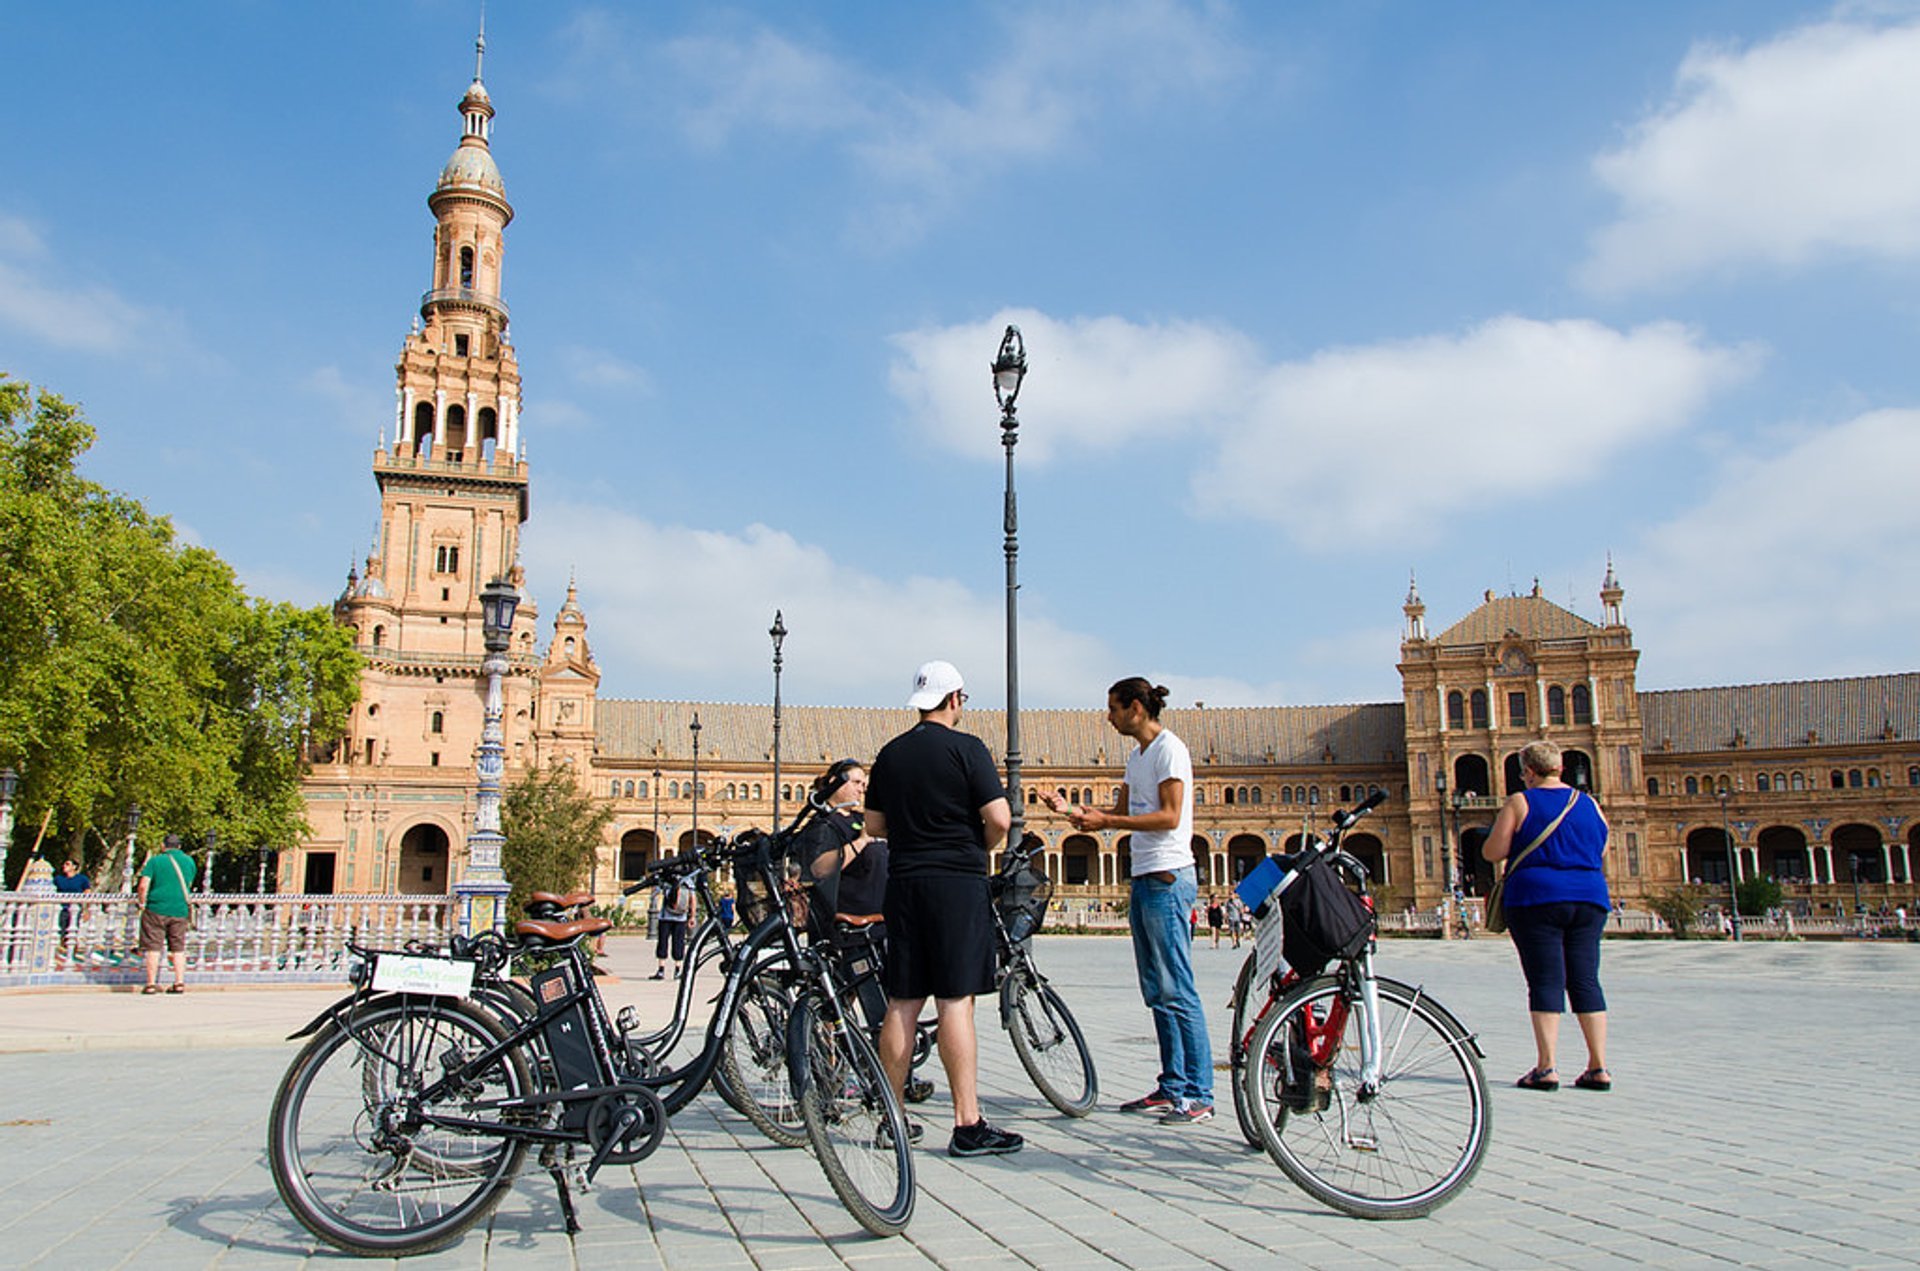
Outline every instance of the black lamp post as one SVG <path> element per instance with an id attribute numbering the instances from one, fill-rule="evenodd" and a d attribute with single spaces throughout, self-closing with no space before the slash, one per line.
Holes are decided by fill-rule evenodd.
<path id="1" fill-rule="evenodd" d="M 1017 845 L 1024 836 L 1024 807 L 1020 779 L 1022 761 L 1019 731 L 1017 620 L 1017 561 L 1018 549 L 1014 454 L 1018 436 L 1016 402 L 1027 368 L 1023 339 L 1017 326 L 1008 325 L 992 368 L 995 392 L 1001 411 L 1000 425 L 1006 462 L 1003 520 L 1006 567 L 1007 739 L 1006 768 L 1012 822 L 1007 843 Z"/>
<path id="2" fill-rule="evenodd" d="M 1443 892 L 1441 923 L 1441 939 L 1452 939 L 1452 923 L 1455 901 L 1455 889 L 1454 838 L 1450 837 L 1447 817 L 1450 807 L 1448 779 L 1442 771 L 1435 776 L 1435 789 L 1441 805 Z M 1457 812 L 1454 818 L 1457 832 Z"/>
<path id="3" fill-rule="evenodd" d="M 1732 940 L 1739 943 L 1742 939 L 1742 923 L 1739 909 L 1737 889 L 1739 869 L 1737 850 L 1728 822 L 1728 805 L 1731 791 L 1721 787 L 1717 796 L 1722 807 L 1723 821 L 1723 834 L 1727 846 L 1729 869 L 1730 927 Z"/>
<path id="4" fill-rule="evenodd" d="M 698 820 L 700 787 L 699 772 L 699 738 L 702 727 L 696 710 L 689 727 L 692 740 L 691 823 L 691 851 L 699 852 Z"/>
<path id="5" fill-rule="evenodd" d="M 784 626 L 781 610 L 776 610 L 774 622 L 768 633 L 772 641 L 774 684 L 773 711 L 773 727 L 772 828 L 776 831 L 781 827 L 781 734 L 782 716 L 781 695 L 782 649 L 787 630 Z"/>
<path id="6" fill-rule="evenodd" d="M 520 593 L 505 578 L 495 577 L 481 589 L 483 660 L 481 671 L 486 681 L 483 731 L 476 764 L 478 778 L 473 831 L 468 835 L 466 872 L 454 891 L 460 896 L 460 930 L 468 936 L 503 926 L 509 886 L 502 870 L 501 851 L 504 840 L 500 827 L 501 785 L 504 773 L 504 748 L 502 680 L 509 668 L 507 657 Z"/>
<path id="7" fill-rule="evenodd" d="M 660 811 L 662 770 L 656 766 L 652 773 L 653 789 L 653 841 L 656 860 L 663 856 L 660 840 Z"/>

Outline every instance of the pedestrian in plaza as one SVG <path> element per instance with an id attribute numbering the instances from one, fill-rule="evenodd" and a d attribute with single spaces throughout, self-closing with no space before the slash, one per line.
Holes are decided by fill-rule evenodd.
<path id="1" fill-rule="evenodd" d="M 145 985 L 142 992 L 149 995 L 159 993 L 158 978 L 162 950 L 171 953 L 173 983 L 166 991 L 171 994 L 184 994 L 186 936 L 190 928 L 190 893 L 196 870 L 194 860 L 180 848 L 179 835 L 170 833 L 163 838 L 163 850 L 148 858 L 139 874 L 138 899 L 141 906 L 139 946 L 145 960 Z"/>
<path id="2" fill-rule="evenodd" d="M 864 826 L 869 835 L 889 842 L 889 872 L 883 907 L 888 936 L 883 975 L 889 1001 L 880 1041 L 881 1058 L 897 1096 L 905 1097 L 917 1024 L 927 997 L 936 1000 L 938 1049 L 952 1095 L 954 1126 L 947 1150 L 951 1156 L 968 1157 L 1018 1152 L 1025 1142 L 1020 1135 L 991 1126 L 980 1113 L 977 1092 L 978 1057 L 974 998 L 993 989 L 996 957 L 988 879 L 991 852 L 1006 838 L 1012 819 L 1007 794 L 985 744 L 957 728 L 966 698 L 962 676 L 951 663 L 935 660 L 919 667 L 907 704 L 919 712 L 919 723 L 881 748 L 867 777 Z"/>
<path id="3" fill-rule="evenodd" d="M 1574 1083 L 1578 1088 L 1605 1091 L 1612 1086 L 1606 1058 L 1607 1009 L 1599 978 L 1601 935 L 1611 908 L 1603 864 L 1608 824 L 1593 799 L 1561 782 L 1561 749 L 1549 741 L 1534 741 L 1519 752 L 1524 789 L 1510 797 L 1497 816 L 1481 854 L 1492 863 L 1514 858 L 1507 870 L 1503 901 L 1508 927 L 1528 984 L 1530 1017 L 1536 1048 L 1536 1065 L 1515 1083 L 1524 1090 L 1557 1090 L 1556 1051 L 1561 1016 L 1570 1000 L 1587 1048 L 1587 1066 Z"/>
<path id="4" fill-rule="evenodd" d="M 1233 949 L 1238 949 L 1249 922 L 1249 915 L 1245 905 L 1236 895 L 1231 895 L 1227 902 L 1227 911 L 1228 923 Z"/>
<path id="5" fill-rule="evenodd" d="M 91 890 L 91 881 L 88 875 L 82 872 L 77 861 L 70 857 L 63 861 L 53 880 L 56 892 L 64 894 L 79 894 Z M 62 904 L 59 913 L 59 937 L 64 944 L 69 938 L 74 905 Z"/>
<path id="6" fill-rule="evenodd" d="M 1226 922 L 1226 914 L 1216 894 L 1209 894 L 1207 905 L 1207 922 L 1210 930 L 1213 949 L 1218 948 L 1222 931 Z"/>
<path id="7" fill-rule="evenodd" d="M 656 957 L 658 963 L 656 971 L 649 979 L 664 981 L 670 955 L 675 968 L 674 978 L 679 978 L 683 970 L 682 964 L 686 956 L 687 936 L 693 909 L 694 889 L 685 879 L 675 882 L 663 899 L 657 920 Z"/>
<path id="8" fill-rule="evenodd" d="M 1137 744 L 1125 762 L 1125 778 L 1110 809 L 1071 806 L 1056 794 L 1043 796 L 1054 811 L 1067 814 L 1076 830 L 1121 830 L 1131 833 L 1131 886 L 1128 912 L 1140 990 L 1155 1024 L 1161 1070 L 1155 1089 L 1120 1106 L 1123 1112 L 1158 1114 L 1163 1124 L 1185 1125 L 1213 1118 L 1213 1061 L 1203 1008 L 1195 985 L 1190 949 L 1197 884 L 1192 844 L 1192 764 L 1187 746 L 1159 721 L 1169 691 L 1137 676 L 1114 683 L 1107 695 L 1109 725 Z"/>

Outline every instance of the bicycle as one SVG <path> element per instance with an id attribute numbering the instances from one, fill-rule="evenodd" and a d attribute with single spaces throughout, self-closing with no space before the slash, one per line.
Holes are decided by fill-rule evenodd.
<path id="1" fill-rule="evenodd" d="M 896 1234 L 912 1215 L 914 1180 L 905 1119 L 865 1035 L 838 1010 L 836 982 L 824 959 L 800 942 L 784 905 L 755 925 L 726 976 L 701 1053 L 681 1067 L 647 1072 L 607 1018 L 581 941 L 611 927 L 608 919 L 526 920 L 515 927 L 523 946 L 557 953 L 558 964 L 531 979 L 537 1014 L 511 1024 L 470 998 L 483 961 L 493 965 L 507 945 L 500 937 L 483 938 L 456 952 L 387 951 L 348 946 L 359 961 L 354 990 L 294 1036 L 312 1038 L 289 1067 L 269 1115 L 269 1158 L 277 1189 L 294 1216 L 317 1237 L 349 1252 L 389 1257 L 447 1246 L 497 1205 L 535 1143 L 557 1188 L 568 1232 L 578 1231 L 570 1173 L 588 1185 L 604 1164 L 637 1164 L 658 1148 L 668 1118 L 689 1103 L 713 1076 L 761 954 L 791 962 L 799 995 L 787 1031 L 793 1086 L 814 1151 L 838 1197 L 862 1226 L 876 1234 Z M 807 811 L 774 837 L 754 832 L 712 850 L 773 882 L 784 848 Z M 537 1078 L 527 1061 L 539 1041 L 551 1066 L 551 1078 Z M 583 1168 L 574 1159 L 582 1146 L 591 1154 Z"/>
<path id="2" fill-rule="evenodd" d="M 1338 846 L 1347 831 L 1386 797 L 1378 793 L 1350 812 L 1336 812 L 1325 840 L 1308 839 L 1270 898 L 1255 907 L 1258 936 L 1234 989 L 1231 1063 L 1236 1112 L 1248 1143 L 1264 1150 L 1296 1185 L 1332 1208 L 1362 1219 L 1404 1219 L 1430 1214 L 1471 1182 L 1482 1162 L 1490 1137 L 1490 1102 L 1478 1038 L 1424 990 L 1374 973 L 1375 940 L 1365 866 Z M 1307 976 L 1276 965 L 1276 936 L 1286 921 L 1307 916 L 1286 890 L 1350 886 L 1368 914 L 1359 938 L 1335 951 L 1326 970 L 1301 957 Z"/>

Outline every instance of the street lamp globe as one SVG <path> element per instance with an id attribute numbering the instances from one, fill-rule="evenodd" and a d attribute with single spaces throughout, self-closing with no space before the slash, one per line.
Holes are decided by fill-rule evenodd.
<path id="1" fill-rule="evenodd" d="M 0 768 L 0 803 L 12 803 L 18 787 L 19 775 L 12 767 Z"/>
<path id="2" fill-rule="evenodd" d="M 495 577 L 481 591 L 483 643 L 488 652 L 505 652 L 509 646 L 512 627 L 519 599 L 518 591 L 503 578 Z"/>
<path id="3" fill-rule="evenodd" d="M 1017 326 L 1009 325 L 1006 329 L 997 357 L 992 367 L 996 396 L 1004 414 L 1011 418 L 1027 367 L 1023 339 Z"/>

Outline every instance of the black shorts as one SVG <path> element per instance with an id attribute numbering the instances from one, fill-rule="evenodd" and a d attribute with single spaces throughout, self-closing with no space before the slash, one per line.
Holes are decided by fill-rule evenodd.
<path id="1" fill-rule="evenodd" d="M 996 957 L 987 877 L 982 876 L 940 875 L 889 881 L 884 909 L 887 932 L 887 948 L 883 976 L 888 997 L 895 999 L 959 999 L 993 991 Z"/>

